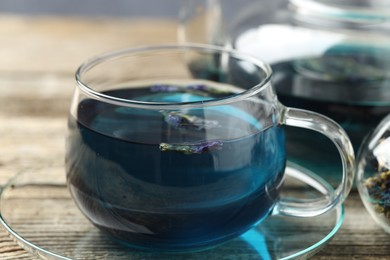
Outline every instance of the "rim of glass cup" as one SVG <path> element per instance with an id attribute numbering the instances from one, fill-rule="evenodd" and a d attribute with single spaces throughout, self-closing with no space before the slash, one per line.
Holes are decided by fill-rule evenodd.
<path id="1" fill-rule="evenodd" d="M 97 100 L 115 105 L 138 108 L 151 109 L 167 109 L 192 108 L 222 105 L 243 100 L 260 92 L 269 86 L 272 74 L 272 69 L 268 64 L 257 58 L 248 54 L 234 50 L 207 44 L 161 44 L 159 45 L 149 45 L 141 47 L 126 48 L 101 54 L 90 59 L 83 63 L 76 71 L 75 75 L 77 86 L 82 92 L 91 98 Z M 127 99 L 111 96 L 95 90 L 82 80 L 83 76 L 92 69 L 102 63 L 127 56 L 134 56 L 149 52 L 167 50 L 186 51 L 186 48 L 200 52 L 209 53 L 222 53 L 243 61 L 249 62 L 265 73 L 264 79 L 257 84 L 246 90 L 235 94 L 224 97 L 200 101 L 178 102 L 150 102 Z"/>

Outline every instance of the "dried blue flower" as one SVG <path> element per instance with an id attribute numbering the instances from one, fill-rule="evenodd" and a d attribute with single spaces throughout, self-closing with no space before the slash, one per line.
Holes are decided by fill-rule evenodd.
<path id="1" fill-rule="evenodd" d="M 205 85 L 201 84 L 195 84 L 193 85 L 188 85 L 186 88 L 189 90 L 200 91 L 207 92 L 211 89 Z"/>
<path id="2" fill-rule="evenodd" d="M 220 126 L 219 122 L 215 120 L 209 120 L 198 117 L 193 115 L 189 115 L 182 113 L 174 111 L 169 112 L 163 111 L 162 112 L 163 116 L 164 114 L 164 119 L 166 123 L 175 128 L 185 128 L 189 129 L 190 128 L 198 130 L 215 128 Z"/>
<path id="3" fill-rule="evenodd" d="M 150 90 L 152 92 L 175 92 L 179 90 L 179 87 L 174 85 L 161 84 L 151 85 Z"/>
<path id="4" fill-rule="evenodd" d="M 221 141 L 208 141 L 195 145 L 194 144 L 192 151 L 193 149 L 193 153 L 200 154 L 206 153 L 212 151 L 219 150 L 222 148 L 223 144 Z"/>
<path id="5" fill-rule="evenodd" d="M 216 140 L 212 141 L 207 141 L 196 144 L 188 144 L 184 145 L 176 144 L 161 143 L 159 147 L 161 151 L 166 152 L 176 152 L 184 154 L 201 154 L 208 153 L 213 151 L 220 150 L 224 144 L 220 141 Z"/>
<path id="6" fill-rule="evenodd" d="M 372 202 L 376 207 L 376 211 L 379 213 L 383 213 L 386 217 L 390 218 L 390 171 L 385 171 L 380 173 L 373 177 L 367 179 L 364 184 L 368 192 Z"/>

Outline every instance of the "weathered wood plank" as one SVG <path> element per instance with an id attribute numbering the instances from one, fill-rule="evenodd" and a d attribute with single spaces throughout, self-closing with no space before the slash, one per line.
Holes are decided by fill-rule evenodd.
<path id="1" fill-rule="evenodd" d="M 64 160 L 64 150 L 66 123 L 66 118 L 57 118 L 48 120 L 47 118 L 13 117 L 11 118 L 0 116 L 0 166 L 0 184 L 3 183 L 12 176 L 21 171 L 28 168 L 38 168 L 50 164 L 55 164 Z"/>
<path id="2" fill-rule="evenodd" d="M 15 72 L 19 75 L 25 73 L 38 72 L 46 74 L 53 73 L 72 73 L 81 63 L 90 57 L 110 50 L 132 46 L 176 41 L 176 22 L 168 20 L 164 21 L 119 19 L 110 19 L 103 17 L 98 18 L 64 17 L 33 16 L 29 17 L 1 15 L 0 20 L 0 72 Z"/>
<path id="3" fill-rule="evenodd" d="M 75 85 L 73 75 L 41 74 L 39 75 L 35 74 L 28 77 L 16 77 L 15 75 L 3 74 L 0 73 L 0 115 L 4 117 L 62 117 L 66 117 L 68 112 L 71 98 Z"/>

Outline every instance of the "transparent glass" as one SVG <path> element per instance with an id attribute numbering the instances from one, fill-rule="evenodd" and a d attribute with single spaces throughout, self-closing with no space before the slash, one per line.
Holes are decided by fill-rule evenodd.
<path id="1" fill-rule="evenodd" d="M 389 204 L 390 193 L 390 114 L 385 118 L 384 118 L 374 131 L 367 136 L 360 149 L 358 154 L 357 171 L 357 187 L 362 200 L 366 208 L 375 221 L 387 232 L 390 233 L 390 202 Z"/>
<path id="2" fill-rule="evenodd" d="M 40 259 L 82 260 L 108 259 L 123 260 L 154 260 L 164 258 L 171 260 L 206 259 L 212 260 L 225 259 L 262 259 L 266 260 L 275 259 L 306 259 L 321 250 L 335 235 L 341 227 L 344 217 L 344 212 L 341 205 L 332 210 L 318 216 L 309 218 L 295 218 L 277 215 L 271 215 L 241 236 L 213 249 L 192 253 L 162 254 L 158 251 L 154 252 L 138 250 L 118 244 L 96 228 L 84 217 L 73 201 L 67 188 L 65 176 L 63 172 L 64 165 L 55 163 L 48 163 L 42 168 L 26 169 L 16 174 L 16 176 L 0 189 L 0 223 L 15 241 L 23 248 Z M 306 170 L 289 164 L 285 173 L 286 177 L 281 196 L 289 196 L 296 195 L 308 199 L 326 195 L 328 184 L 311 173 L 307 173 L 313 176 L 310 183 L 305 183 L 296 178 Z"/>
<path id="3" fill-rule="evenodd" d="M 330 119 L 317 113 L 283 106 L 278 100 L 271 83 L 272 73 L 269 65 L 251 56 L 217 47 L 204 45 L 164 45 L 117 51 L 91 59 L 80 67 L 76 74 L 77 85 L 72 102 L 69 118 L 66 159 L 67 183 L 74 200 L 86 217 L 96 226 L 119 242 L 129 246 L 160 251 L 193 251 L 211 247 L 241 235 L 271 214 L 301 217 L 311 217 L 323 214 L 343 202 L 351 187 L 354 174 L 354 154 L 350 141 L 342 128 Z M 325 196 L 310 200 L 291 197 L 280 199 L 279 194 L 283 185 L 286 162 L 284 131 L 283 125 L 314 130 L 329 138 L 338 150 L 343 163 L 342 180 L 334 191 L 330 185 L 324 192 Z M 302 174 L 297 177 L 308 184 L 313 178 L 308 174 Z"/>
<path id="4" fill-rule="evenodd" d="M 333 119 L 345 129 L 352 142 L 354 149 L 357 150 L 365 136 L 378 125 L 381 120 L 390 112 L 390 1 L 366 1 L 344 0 L 335 1 L 321 0 L 247 0 L 243 1 L 227 0 L 182 0 L 181 27 L 179 31 L 179 37 L 182 42 L 198 42 L 215 44 L 252 54 L 270 64 L 274 73 L 272 80 L 280 101 L 285 105 L 315 111 Z M 335 149 L 326 142 L 320 135 L 294 128 L 288 128 L 286 132 L 288 147 L 289 159 L 319 172 L 329 175 L 339 171 L 339 158 Z M 301 136 L 310 141 L 304 144 Z"/>

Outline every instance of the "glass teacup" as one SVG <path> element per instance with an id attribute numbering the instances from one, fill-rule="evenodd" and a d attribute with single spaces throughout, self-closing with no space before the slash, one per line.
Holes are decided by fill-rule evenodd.
<path id="1" fill-rule="evenodd" d="M 269 66 L 256 58 L 234 51 L 207 45 L 163 45 L 121 50 L 94 58 L 81 65 L 76 74 L 77 84 L 71 106 L 66 158 L 67 181 L 74 200 L 86 217 L 96 226 L 123 244 L 139 248 L 163 251 L 185 251 L 198 250 L 214 246 L 240 235 L 271 214 L 277 214 L 306 217 L 319 215 L 342 203 L 350 190 L 354 172 L 354 153 L 348 137 L 339 125 L 322 115 L 309 111 L 285 107 L 278 100 L 271 83 L 272 72 Z M 298 198 L 285 200 L 279 198 L 279 192 L 282 187 L 286 163 L 285 142 L 283 125 L 295 126 L 315 130 L 329 137 L 339 151 L 343 165 L 342 180 L 336 190 L 328 192 L 329 196 L 308 202 Z"/>

